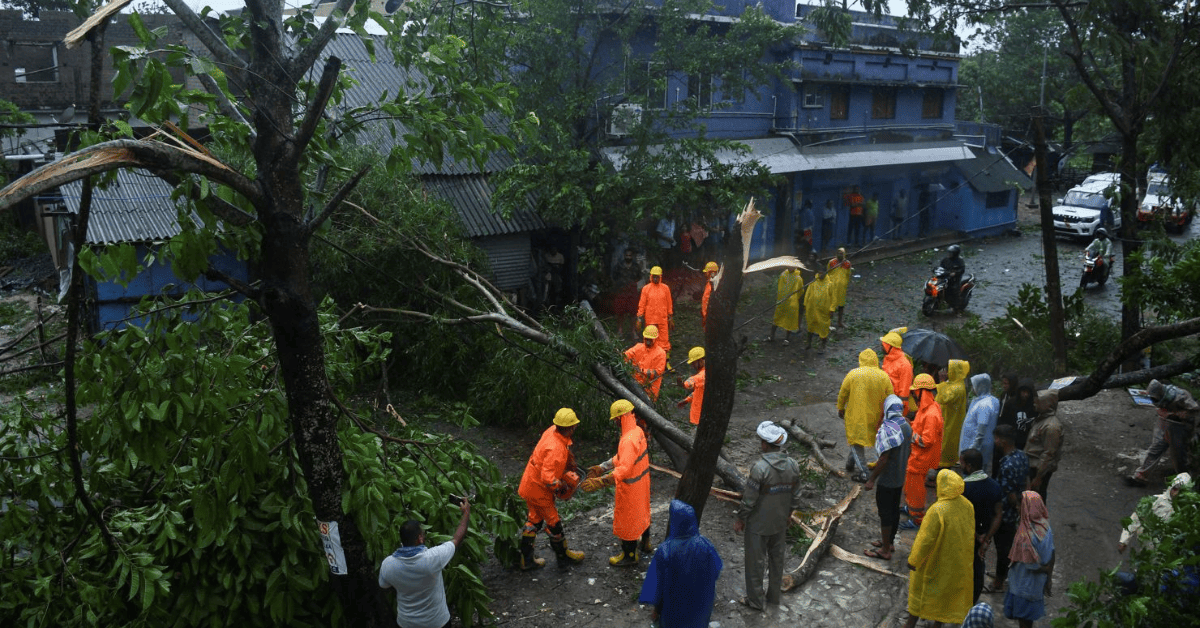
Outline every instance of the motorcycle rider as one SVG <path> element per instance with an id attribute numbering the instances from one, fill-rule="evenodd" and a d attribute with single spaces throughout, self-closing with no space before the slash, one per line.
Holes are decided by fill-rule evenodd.
<path id="1" fill-rule="evenodd" d="M 1112 245 L 1105 228 L 1101 227 L 1095 230 L 1095 238 L 1085 249 L 1085 254 L 1096 255 L 1100 263 L 1108 263 L 1108 259 L 1111 255 Z"/>
<path id="2" fill-rule="evenodd" d="M 965 262 L 961 256 L 961 248 L 956 243 L 947 248 L 948 256 L 943 258 L 938 264 L 946 271 L 946 279 L 947 301 L 955 307 L 958 306 L 959 293 L 961 280 L 965 272 Z"/>

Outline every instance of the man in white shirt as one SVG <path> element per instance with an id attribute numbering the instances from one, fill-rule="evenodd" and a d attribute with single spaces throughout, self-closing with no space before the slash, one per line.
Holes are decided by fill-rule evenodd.
<path id="1" fill-rule="evenodd" d="M 381 589 L 393 588 L 396 592 L 397 625 L 403 628 L 449 628 L 451 619 L 441 573 L 453 557 L 456 549 L 466 536 L 470 509 L 470 503 L 465 498 L 460 502 L 461 518 L 452 540 L 431 548 L 425 548 L 426 536 L 419 521 L 409 520 L 401 526 L 401 539 L 403 546 L 384 559 L 381 565 L 378 582 Z"/>

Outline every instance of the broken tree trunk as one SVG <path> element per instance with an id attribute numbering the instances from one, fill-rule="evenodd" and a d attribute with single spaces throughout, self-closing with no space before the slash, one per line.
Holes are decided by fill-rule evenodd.
<path id="1" fill-rule="evenodd" d="M 839 477 L 845 477 L 845 472 L 830 464 L 821 450 L 821 442 L 816 439 L 800 427 L 790 420 L 786 420 L 779 423 L 793 437 L 807 444 L 811 450 L 813 458 L 828 472 Z"/>

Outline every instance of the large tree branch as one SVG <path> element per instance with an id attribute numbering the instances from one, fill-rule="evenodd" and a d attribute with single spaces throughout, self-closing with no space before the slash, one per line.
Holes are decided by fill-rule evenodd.
<path id="1" fill-rule="evenodd" d="M 151 140 L 120 139 L 93 145 L 66 156 L 62 159 L 37 169 L 0 190 L 0 212 L 23 200 L 85 177 L 122 168 L 143 168 L 153 172 L 180 171 L 201 175 L 228 186 L 245 197 L 256 206 L 264 203 L 265 199 L 256 183 L 213 157 L 192 149 Z M 252 218 L 248 214 L 241 214 L 220 216 L 234 224 L 247 224 Z"/>
<path id="2" fill-rule="evenodd" d="M 173 11 L 180 20 L 200 41 L 209 51 L 217 62 L 227 66 L 227 70 L 234 70 L 236 74 L 241 74 L 247 67 L 244 61 L 231 49 L 226 45 L 222 37 L 210 29 L 203 19 L 199 16 L 182 0 L 162 0 Z"/>
<path id="3" fill-rule="evenodd" d="M 303 152 L 311 140 L 322 117 L 336 85 L 342 62 L 337 56 L 330 56 L 326 63 L 316 91 L 313 98 L 309 103 L 302 121 L 288 150 L 290 154 L 288 158 L 295 158 Z"/>
<path id="4" fill-rule="evenodd" d="M 369 164 L 362 168 L 340 187 L 318 215 L 306 224 L 306 240 L 341 206 L 349 194 L 353 191 L 364 176 L 368 173 L 373 165 Z"/>
<path id="5" fill-rule="evenodd" d="M 1163 341 L 1179 338 L 1200 333 L 1200 316 L 1172 324 L 1144 328 L 1120 343 L 1101 361 L 1090 375 L 1065 387 L 1059 391 L 1059 399 L 1063 401 L 1085 399 L 1094 395 L 1102 389 L 1109 387 L 1108 382 L 1110 376 L 1124 361 L 1140 352 L 1145 348 Z M 1139 381 L 1147 381 L 1151 376 Z"/>
<path id="6" fill-rule="evenodd" d="M 339 0 L 311 41 L 290 61 L 288 71 L 291 76 L 300 76 L 309 70 L 343 22 L 345 15 L 353 4 L 355 0 Z"/>
<path id="7" fill-rule="evenodd" d="M 214 78 L 208 74 L 195 75 L 207 92 L 216 96 L 218 112 L 245 126 L 248 131 L 248 144 L 253 144 L 257 137 L 257 132 L 255 128 L 245 117 L 236 105 L 220 87 Z"/>

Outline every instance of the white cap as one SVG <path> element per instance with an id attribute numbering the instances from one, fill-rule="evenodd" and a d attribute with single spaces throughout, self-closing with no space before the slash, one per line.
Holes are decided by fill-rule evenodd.
<path id="1" fill-rule="evenodd" d="M 786 443 L 787 437 L 787 432 L 781 427 L 770 421 L 764 421 L 757 426 L 757 435 L 764 441 L 770 444 L 781 447 Z"/>

